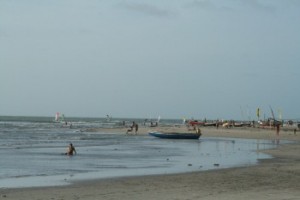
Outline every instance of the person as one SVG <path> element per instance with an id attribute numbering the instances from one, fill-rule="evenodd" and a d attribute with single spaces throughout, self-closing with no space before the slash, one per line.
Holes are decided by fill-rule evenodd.
<path id="1" fill-rule="evenodd" d="M 126 134 L 128 134 L 128 133 L 133 131 L 133 126 L 130 126 L 129 130 L 128 128 Z"/>
<path id="2" fill-rule="evenodd" d="M 136 122 L 135 127 L 135 134 L 137 134 L 138 130 L 138 124 Z"/>
<path id="3" fill-rule="evenodd" d="M 158 122 L 153 123 L 151 120 L 151 125 L 149 126 L 153 127 L 157 127 L 158 126 Z"/>
<path id="4" fill-rule="evenodd" d="M 278 123 L 276 126 L 276 134 L 279 135 L 280 129 L 280 125 Z"/>
<path id="5" fill-rule="evenodd" d="M 133 121 L 132 127 L 131 125 L 130 127 L 127 131 L 126 134 L 129 134 L 127 133 L 132 132 L 134 127 L 136 127 L 136 123 Z"/>
<path id="6" fill-rule="evenodd" d="M 68 151 L 64 154 L 69 155 L 73 155 L 74 153 L 77 154 L 76 150 L 72 143 L 71 142 L 68 148 Z"/>
<path id="7" fill-rule="evenodd" d="M 200 135 L 201 136 L 202 135 L 201 130 L 198 126 L 196 129 L 196 134 Z"/>

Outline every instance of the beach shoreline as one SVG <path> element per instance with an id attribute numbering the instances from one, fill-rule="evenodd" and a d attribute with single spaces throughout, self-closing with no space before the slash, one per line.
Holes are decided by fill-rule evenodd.
<path id="1" fill-rule="evenodd" d="M 19 188 L 11 189 L 0 189 L 0 198 L 13 200 L 22 199 L 58 199 L 62 200 L 77 199 L 139 199 L 147 200 L 154 199 L 237 199 L 245 198 L 250 199 L 297 199 L 300 195 L 300 187 L 299 183 L 300 179 L 300 133 L 295 133 L 291 130 L 282 130 L 279 135 L 276 135 L 275 130 L 252 128 L 226 128 L 202 127 L 202 134 L 208 137 L 221 137 L 274 140 L 280 143 L 280 140 L 285 140 L 294 141 L 294 143 L 281 145 L 277 148 L 262 151 L 273 156 L 273 159 L 260 160 L 258 165 L 245 167 L 230 168 L 179 174 L 158 175 L 131 177 L 83 181 L 76 182 L 71 185 L 55 187 Z M 177 127 L 140 127 L 138 131 L 138 135 L 146 135 L 149 131 L 184 132 L 188 130 L 183 126 Z M 125 134 L 126 127 L 122 128 L 106 129 L 99 129 L 87 130 L 94 134 L 110 133 L 117 134 Z"/>
<path id="2" fill-rule="evenodd" d="M 232 138 L 253 139 L 259 139 L 274 140 L 276 139 L 283 140 L 300 141 L 300 130 L 296 129 L 296 134 L 294 134 L 294 127 L 285 127 L 281 129 L 279 135 L 276 134 L 276 129 L 267 127 L 266 128 L 252 127 L 241 127 L 227 128 L 205 127 L 200 127 L 203 136 L 212 137 L 228 137 Z M 146 135 L 150 132 L 156 132 L 154 131 L 165 132 L 188 133 L 192 133 L 196 132 L 192 129 L 188 129 L 185 125 L 180 125 L 176 126 L 154 127 L 149 127 L 145 126 L 139 127 L 137 134 L 133 131 L 128 133 L 128 135 Z M 85 131 L 96 134 L 106 133 L 117 134 L 125 134 L 129 127 L 119 128 L 93 128 L 85 130 Z"/>

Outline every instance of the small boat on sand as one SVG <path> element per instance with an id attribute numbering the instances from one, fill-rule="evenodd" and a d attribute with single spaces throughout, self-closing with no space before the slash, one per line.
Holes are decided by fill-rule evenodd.
<path id="1" fill-rule="evenodd" d="M 198 133 L 178 133 L 174 132 L 170 133 L 154 132 L 149 132 L 148 134 L 155 137 L 167 139 L 200 139 L 198 138 L 202 135 L 200 133 L 196 134 Z"/>

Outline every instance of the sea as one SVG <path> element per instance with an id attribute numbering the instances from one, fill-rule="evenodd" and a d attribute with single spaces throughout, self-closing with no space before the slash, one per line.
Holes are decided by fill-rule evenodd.
<path id="1" fill-rule="evenodd" d="M 85 118 L 67 118 L 68 124 L 55 122 L 53 117 L 16 117 L 0 116 L 0 188 L 13 188 L 34 187 L 66 185 L 85 180 L 115 178 L 133 176 L 158 175 L 213 170 L 242 166 L 251 166 L 257 164 L 260 159 L 270 159 L 271 156 L 258 151 L 277 147 L 279 145 L 277 141 L 228 138 L 212 138 L 203 136 L 198 140 L 159 139 L 148 135 L 130 135 L 108 132 L 93 132 L 88 130 L 99 128 L 116 128 L 121 127 L 134 121 L 143 127 L 145 119 Z M 182 120 L 173 120 L 161 119 L 158 126 L 175 126 L 182 125 Z M 68 156 L 64 154 L 71 142 L 75 147 L 78 155 Z"/>

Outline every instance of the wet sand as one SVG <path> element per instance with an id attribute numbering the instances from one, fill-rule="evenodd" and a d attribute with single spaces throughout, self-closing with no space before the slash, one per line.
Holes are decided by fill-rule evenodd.
<path id="1" fill-rule="evenodd" d="M 277 136 L 275 130 L 252 128 L 234 128 L 230 129 L 209 127 L 207 128 L 201 128 L 202 134 L 211 137 L 227 137 L 261 139 L 268 139 L 276 141 L 280 143 L 280 140 L 288 140 L 295 141 L 295 144 L 282 145 L 276 149 L 267 150 L 266 152 L 274 156 L 275 159 L 261 160 L 259 164 L 255 166 L 216 170 L 202 172 L 168 175 L 146 176 L 141 177 L 119 178 L 104 180 L 79 182 L 69 186 L 57 187 L 28 188 L 10 189 L 0 189 L 0 199 L 23 200 L 47 199 L 52 200 L 76 200 L 81 199 L 88 200 L 101 199 L 108 200 L 121 199 L 125 200 L 140 199 L 146 200 L 155 199 L 163 199 L 167 200 L 172 199 L 203 199 L 207 200 L 214 199 L 258 199 L 270 200 L 283 199 L 299 199 L 300 193 L 300 132 L 298 131 L 295 136 L 293 130 L 281 130 L 279 136 Z M 184 132 L 187 131 L 185 127 L 163 127 L 150 128 L 140 127 L 138 133 L 140 135 L 146 134 L 150 130 L 156 130 Z M 98 132 L 126 134 L 126 128 L 119 129 L 95 129 L 90 131 L 99 134 Z"/>

